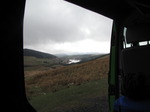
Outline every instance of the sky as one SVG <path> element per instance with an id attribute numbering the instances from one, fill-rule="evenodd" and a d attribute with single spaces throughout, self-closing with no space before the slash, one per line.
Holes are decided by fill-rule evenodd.
<path id="1" fill-rule="evenodd" d="M 32 49 L 36 50 L 53 54 L 61 54 L 61 53 L 65 54 L 86 53 L 109 53 L 110 51 L 110 43 L 112 24 L 112 20 L 99 14 L 80 7 L 62 0 L 26 0 L 26 4 L 24 20 L 24 48 Z"/>

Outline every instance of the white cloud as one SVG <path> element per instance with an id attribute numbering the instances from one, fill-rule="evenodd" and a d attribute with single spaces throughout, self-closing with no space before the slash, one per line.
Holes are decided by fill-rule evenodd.
<path id="1" fill-rule="evenodd" d="M 27 0 L 26 7 L 24 22 L 24 47 L 31 48 L 38 50 L 38 49 L 44 51 L 51 53 L 62 52 L 75 52 L 79 51 L 84 52 L 89 52 L 93 51 L 98 52 L 109 52 L 109 50 L 108 50 L 109 44 L 107 44 L 108 46 L 108 47 L 104 47 L 107 43 L 110 43 L 111 30 L 112 20 L 93 12 L 74 5 L 62 0 Z M 88 44 L 91 44 L 91 47 L 89 48 Z M 99 51 L 94 49 L 99 48 Z"/>
<path id="2" fill-rule="evenodd" d="M 72 43 L 68 43 L 58 44 L 55 45 L 55 49 L 56 51 L 59 50 L 70 52 L 74 53 L 72 52 L 81 53 L 79 52 L 86 53 L 101 53 L 99 52 L 104 53 L 108 53 L 110 48 L 109 49 L 110 43 L 108 42 L 99 42 L 94 40 L 86 39 L 84 40 Z"/>

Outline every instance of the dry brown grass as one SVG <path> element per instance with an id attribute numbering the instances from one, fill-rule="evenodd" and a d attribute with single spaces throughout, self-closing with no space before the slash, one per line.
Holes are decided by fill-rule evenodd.
<path id="1" fill-rule="evenodd" d="M 36 91 L 36 94 L 40 93 L 41 95 L 41 91 L 45 92 L 52 91 L 54 92 L 60 89 L 68 87 L 74 85 L 79 85 L 86 82 L 96 80 L 98 80 L 104 77 L 107 77 L 109 66 L 109 56 L 104 56 L 106 57 L 101 58 L 91 61 L 79 64 L 72 65 L 68 66 L 59 67 L 59 68 L 42 71 L 37 71 L 39 70 L 33 71 L 27 71 L 25 72 L 26 86 L 27 95 L 30 96 L 35 94 Z"/>

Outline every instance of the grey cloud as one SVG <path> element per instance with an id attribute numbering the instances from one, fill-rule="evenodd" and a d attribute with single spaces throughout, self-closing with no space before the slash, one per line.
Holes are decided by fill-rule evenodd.
<path id="1" fill-rule="evenodd" d="M 74 15 L 67 6 L 62 8 L 60 3 L 60 6 L 56 4 L 55 5 L 56 8 L 51 8 L 51 6 L 54 7 L 53 4 L 49 4 L 50 9 L 44 8 L 44 6 L 37 7 L 37 3 L 35 6 L 30 6 L 30 5 L 26 7 L 26 12 L 24 25 L 25 27 L 24 33 L 25 35 L 25 39 L 24 39 L 26 44 L 36 44 L 40 42 L 51 40 L 51 41 L 60 42 L 71 41 L 75 41 L 83 38 L 82 34 L 80 34 L 79 27 L 80 27 L 79 24 Z M 27 6 L 29 4 L 28 2 Z"/>
<path id="2" fill-rule="evenodd" d="M 27 0 L 25 17 L 24 20 L 24 45 L 26 46 L 30 45 L 29 46 L 45 44 L 51 44 L 69 42 L 74 42 L 90 38 L 100 41 L 107 41 L 110 37 L 110 31 L 111 27 L 109 30 L 108 26 L 110 26 L 111 21 L 95 13 L 91 13 L 91 12 L 79 7 L 66 2 L 62 0 Z"/>

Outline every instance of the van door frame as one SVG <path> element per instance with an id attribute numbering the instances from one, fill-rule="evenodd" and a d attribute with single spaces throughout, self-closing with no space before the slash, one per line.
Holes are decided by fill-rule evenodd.
<path id="1" fill-rule="evenodd" d="M 123 32 L 122 34 L 123 29 L 121 23 L 123 22 L 115 20 L 113 22 L 112 29 L 111 40 L 110 57 L 109 71 L 108 78 L 108 82 L 109 86 L 108 91 L 108 96 L 109 100 L 108 98 L 109 106 L 109 112 L 114 112 L 114 103 L 117 98 L 119 98 L 120 94 L 120 81 L 119 76 L 121 75 L 120 64 L 120 53 L 123 47 L 122 46 L 122 38 Z"/>

